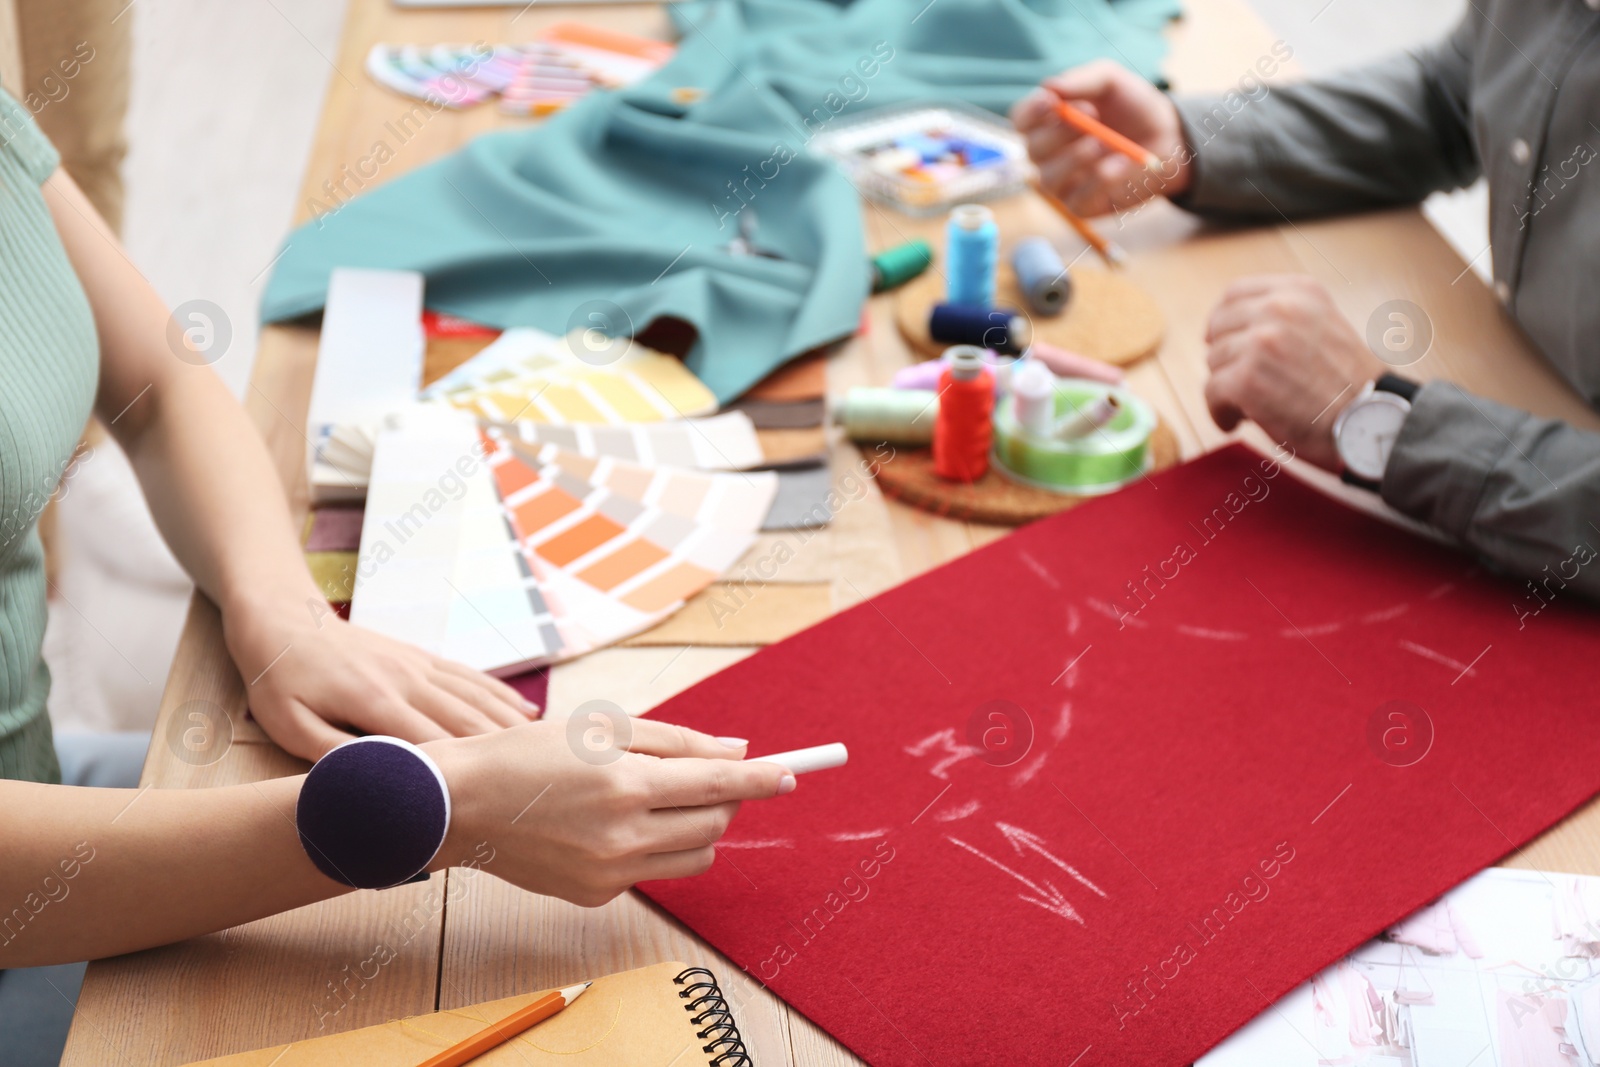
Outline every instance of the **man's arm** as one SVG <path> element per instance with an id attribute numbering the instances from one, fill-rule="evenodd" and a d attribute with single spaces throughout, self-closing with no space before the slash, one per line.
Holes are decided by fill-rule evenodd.
<path id="1" fill-rule="evenodd" d="M 1529 612 L 1569 587 L 1577 594 L 1600 601 L 1600 456 L 1600 436 L 1477 397 L 1447 382 L 1422 385 L 1392 449 L 1380 488 L 1388 505 L 1453 537 L 1503 569 L 1534 581 Z M 1334 472 L 1342 466 L 1332 430 L 1340 411 L 1387 367 L 1377 361 L 1322 287 L 1303 275 L 1268 275 L 1241 279 L 1230 286 L 1209 320 L 1206 337 L 1211 375 L 1204 390 L 1212 418 L 1226 431 L 1249 418 L 1303 459 Z"/>
<path id="2" fill-rule="evenodd" d="M 1175 98 L 1184 138 L 1193 154 L 1193 176 L 1176 203 L 1199 214 L 1267 220 L 1417 202 L 1434 191 L 1465 186 L 1477 177 L 1479 166 L 1470 126 L 1471 59 L 1481 17 L 1474 7 L 1448 37 L 1432 45 L 1334 76 L 1253 93 Z"/>
<path id="3" fill-rule="evenodd" d="M 1600 601 L 1600 566 L 1594 561 L 1600 546 L 1600 434 L 1582 431 L 1560 421 L 1543 418 L 1467 393 L 1453 384 L 1438 382 L 1425 385 L 1419 392 L 1390 457 L 1380 492 L 1391 507 L 1452 535 L 1488 559 L 1534 583 L 1530 612 L 1569 587 L 1579 595 Z"/>

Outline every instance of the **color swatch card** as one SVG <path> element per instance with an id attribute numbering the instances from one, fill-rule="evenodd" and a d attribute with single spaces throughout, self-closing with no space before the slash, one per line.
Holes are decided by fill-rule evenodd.
<path id="1" fill-rule="evenodd" d="M 1313 977 L 1200 1060 L 1195 1067 L 1324 1067 L 1426 1067 L 1433 1064 L 1518 1065 L 1522 1067 L 1596 1067 L 1600 1055 L 1600 878 L 1525 870 L 1486 870 Z"/>
<path id="2" fill-rule="evenodd" d="M 529 561 L 543 576 L 555 569 L 610 597 L 622 607 L 653 617 L 640 619 L 639 630 L 701 590 L 734 565 L 754 541 L 754 527 L 731 529 L 701 523 L 663 508 L 660 502 L 648 503 L 580 479 L 554 465 L 534 466 L 491 436 L 488 459 L 504 510 Z"/>
<path id="3" fill-rule="evenodd" d="M 351 621 L 486 671 L 505 674 L 572 658 L 639 633 L 664 619 L 732 567 L 748 549 L 777 491 L 777 475 L 653 469 L 518 443 L 500 431 L 481 429 L 468 414 L 443 406 L 419 405 L 390 417 L 378 435 L 360 540 Z"/>
<path id="4" fill-rule="evenodd" d="M 492 420 L 487 424 L 529 445 L 551 444 L 581 456 L 597 458 L 607 457 L 646 466 L 668 466 L 706 470 L 745 470 L 765 464 L 767 459 L 751 419 L 739 412 L 731 412 L 705 418 L 614 426 L 577 424 L 567 425 L 533 422 L 497 423 Z"/>
<path id="5" fill-rule="evenodd" d="M 392 419 L 378 434 L 366 504 L 350 621 L 484 671 L 509 673 L 559 658 L 566 646 L 553 613 L 508 532 L 477 428 L 468 416 L 436 409 L 415 409 Z"/>
<path id="6" fill-rule="evenodd" d="M 421 384 L 424 344 L 420 323 L 423 295 L 423 276 L 416 272 L 338 268 L 331 273 L 307 420 L 309 484 L 313 501 L 362 499 L 373 437 L 384 415 L 413 403 Z"/>
<path id="7" fill-rule="evenodd" d="M 550 468 L 558 481 L 602 487 L 613 493 L 695 522 L 731 531 L 759 531 L 764 525 L 778 492 L 779 475 L 772 472 L 733 473 L 705 472 L 673 467 L 650 467 L 608 457 L 592 458 L 551 445 L 531 446 L 490 433 L 491 437 L 529 465 Z"/>
<path id="8" fill-rule="evenodd" d="M 586 348 L 582 333 L 560 338 L 534 329 L 512 329 L 424 392 L 424 399 L 447 403 L 493 422 L 523 421 L 562 424 L 631 424 L 680 419 L 713 413 L 718 405 L 709 390 L 678 360 L 619 337 Z"/>
<path id="9" fill-rule="evenodd" d="M 757 653 L 662 704 L 650 714 L 713 734 L 752 737 L 755 752 L 846 742 L 849 766 L 804 778 L 793 795 L 744 807 L 704 877 L 643 885 L 644 892 L 873 1065 L 979 1064 L 1188 1065 L 1316 973 L 1548 827 L 1600 790 L 1600 736 L 1590 664 L 1600 643 L 1600 612 L 1562 592 L 1534 619 L 1517 619 L 1525 590 L 1452 551 L 1332 502 L 1242 446 L 1232 446 L 1025 528 Z"/>

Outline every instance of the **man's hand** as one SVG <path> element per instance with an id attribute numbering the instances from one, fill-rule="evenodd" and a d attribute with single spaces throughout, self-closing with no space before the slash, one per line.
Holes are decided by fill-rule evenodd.
<path id="1" fill-rule="evenodd" d="M 312 761 L 351 736 L 350 731 L 390 735 L 418 743 L 442 738 L 488 733 L 527 723 L 532 709 L 511 687 L 472 669 L 341 620 L 313 593 L 305 605 L 290 603 L 223 614 L 226 643 L 244 681 L 250 711 L 272 739 L 292 754 Z"/>
<path id="2" fill-rule="evenodd" d="M 1320 284 L 1302 275 L 1262 275 L 1240 279 L 1231 285 L 1209 319 L 1206 336 L 1211 376 L 1204 391 L 1210 412 L 1218 427 L 1231 432 L 1243 418 L 1254 419 L 1275 441 L 1287 443 L 1299 456 L 1333 472 L 1342 468 L 1331 431 L 1336 417 L 1365 385 L 1384 370 Z"/>
<path id="3" fill-rule="evenodd" d="M 1012 122 L 1026 139 L 1030 156 L 1038 166 L 1042 185 L 1080 215 L 1097 216 L 1124 209 L 1157 195 L 1176 196 L 1186 189 L 1191 182 L 1190 152 L 1186 144 L 1176 108 L 1164 93 L 1135 73 L 1110 60 L 1097 60 L 1056 75 L 1016 104 L 1011 113 Z M 1149 172 L 1128 157 L 1105 148 L 1097 139 L 1079 133 L 1060 119 L 1054 107 L 1061 99 L 1155 153 L 1164 162 L 1160 173 Z"/>

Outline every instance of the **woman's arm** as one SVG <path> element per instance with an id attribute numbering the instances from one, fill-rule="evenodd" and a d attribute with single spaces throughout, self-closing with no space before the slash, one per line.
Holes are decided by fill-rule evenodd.
<path id="1" fill-rule="evenodd" d="M 220 789 L 143 791 L 76 788 L 0 780 L 0 809 L 7 813 L 0 835 L 0 908 L 0 969 L 94 958 L 140 949 L 231 926 L 349 891 L 318 872 L 301 848 L 294 823 L 294 806 L 302 776 Z"/>
<path id="2" fill-rule="evenodd" d="M 164 944 L 243 923 L 350 891 L 320 873 L 301 849 L 294 812 L 303 776 L 216 789 L 103 790 L 0 781 L 0 970 L 107 956 Z M 711 867 L 714 849 L 743 800 L 772 797 L 793 790 L 795 778 L 777 764 L 743 761 L 744 747 L 674 726 L 639 719 L 604 763 L 588 748 L 580 755 L 569 743 L 566 722 L 538 722 L 480 737 L 443 740 L 425 746 L 448 782 L 452 803 L 450 830 L 430 870 L 467 862 L 527 889 L 593 907 L 606 902 L 639 880 L 690 877 Z"/>
<path id="3" fill-rule="evenodd" d="M 68 176 L 59 169 L 45 185 L 45 196 L 73 265 L 89 297 L 101 342 L 101 380 L 95 410 L 131 459 L 162 535 L 198 587 L 221 608 L 228 647 L 244 679 L 252 712 L 278 744 L 302 758 L 315 758 L 348 736 L 339 726 L 420 741 L 486 732 L 526 721 L 526 705 L 512 689 L 484 675 L 344 622 L 332 614 L 304 564 L 276 470 L 242 407 L 210 368 L 189 349 L 162 302 Z"/>

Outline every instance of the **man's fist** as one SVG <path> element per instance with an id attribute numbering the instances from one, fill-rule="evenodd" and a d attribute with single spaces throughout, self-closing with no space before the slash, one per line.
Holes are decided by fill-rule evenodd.
<path id="1" fill-rule="evenodd" d="M 1300 457 L 1335 472 L 1341 468 L 1331 429 L 1340 411 L 1356 397 L 1365 383 L 1379 376 L 1384 370 L 1320 284 L 1302 275 L 1263 275 L 1243 278 L 1232 284 L 1210 317 L 1207 329 L 1209 378 L 1204 392 L 1210 412 L 1219 427 L 1229 432 L 1243 419 L 1255 420 L 1275 441 L 1287 443 Z"/>

